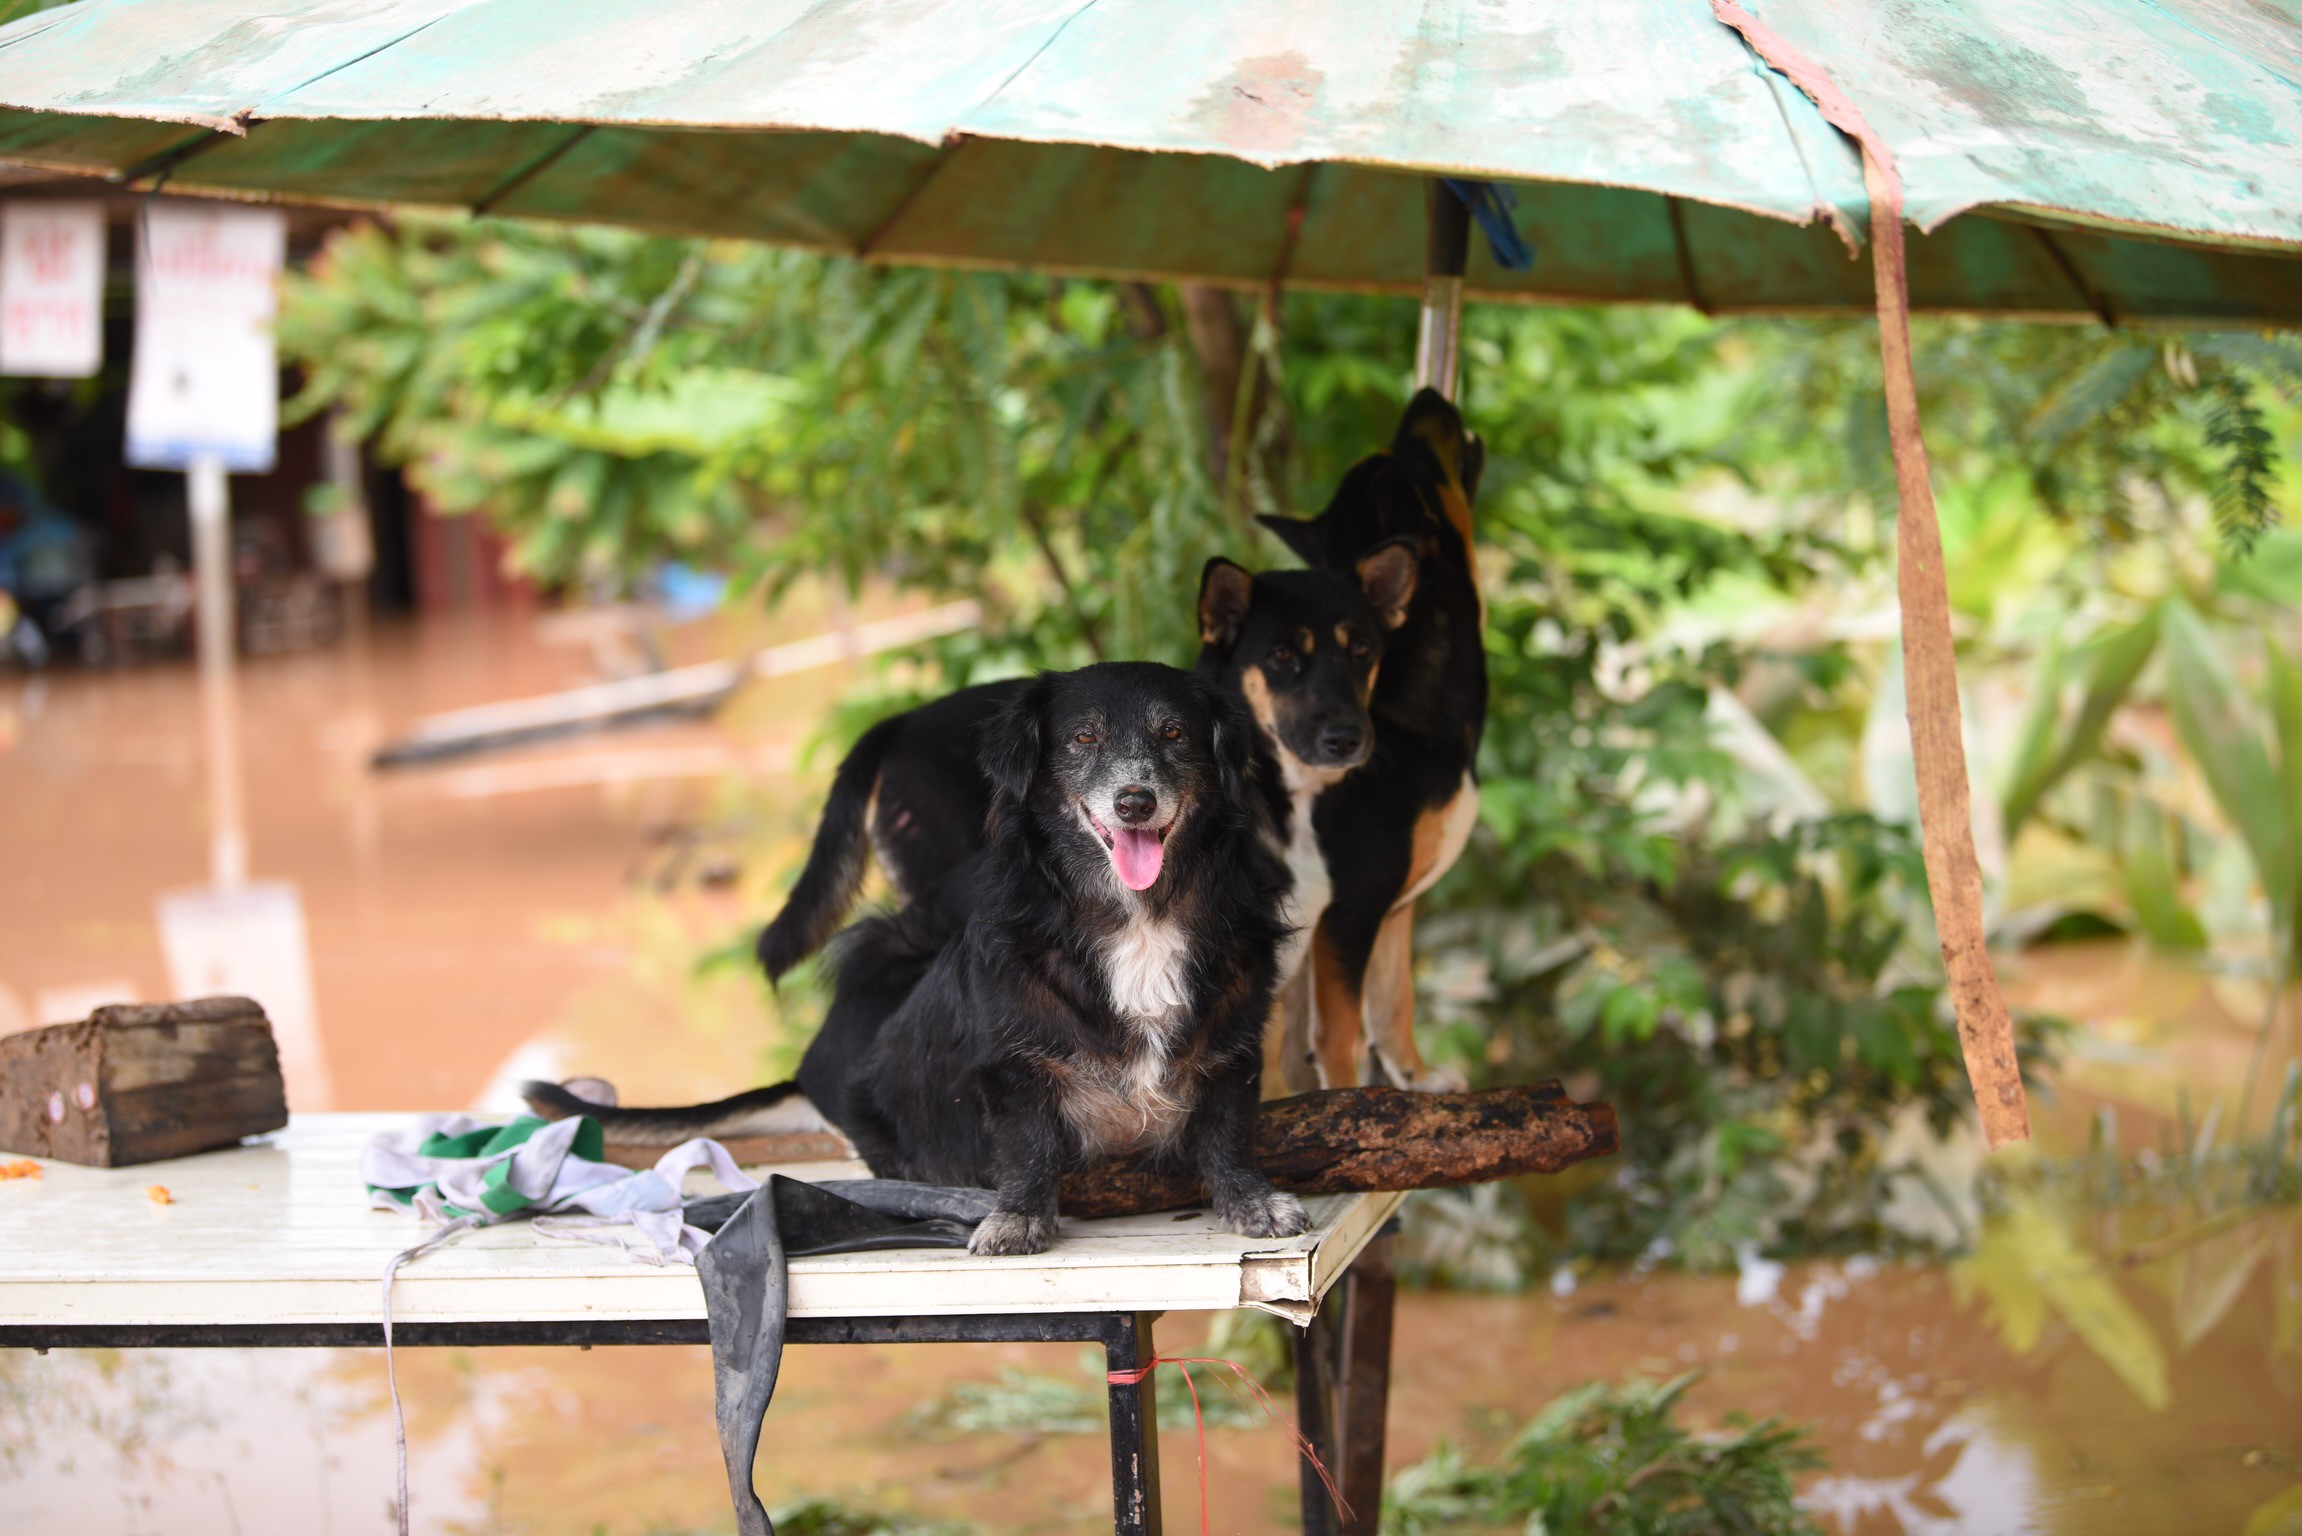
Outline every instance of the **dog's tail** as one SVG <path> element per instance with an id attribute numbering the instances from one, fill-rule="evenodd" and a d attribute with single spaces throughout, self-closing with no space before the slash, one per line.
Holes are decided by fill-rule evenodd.
<path id="1" fill-rule="evenodd" d="M 727 1138 L 818 1133 L 832 1129 L 793 1080 L 767 1085 L 715 1102 L 689 1106 L 654 1108 L 623 1108 L 600 1105 L 551 1082 L 529 1081 L 522 1084 L 521 1095 L 536 1115 L 554 1120 L 585 1114 L 599 1122 L 611 1143 L 634 1146 L 673 1146 L 695 1137 Z"/>
<path id="2" fill-rule="evenodd" d="M 761 932 L 755 952 L 771 983 L 818 950 L 840 926 L 861 890 L 868 851 L 868 817 L 881 767 L 900 729 L 903 716 L 883 720 L 864 733 L 837 769 L 807 862 L 782 910 Z"/>

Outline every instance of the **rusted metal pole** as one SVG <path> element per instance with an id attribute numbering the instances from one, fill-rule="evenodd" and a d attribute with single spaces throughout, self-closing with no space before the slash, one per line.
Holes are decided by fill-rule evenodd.
<path id="1" fill-rule="evenodd" d="M 1470 237 L 1470 212 L 1467 204 L 1435 177 L 1427 183 L 1428 226 L 1426 276 L 1417 342 L 1414 387 L 1434 389 L 1451 401 L 1456 397 L 1459 379 L 1462 290 Z"/>

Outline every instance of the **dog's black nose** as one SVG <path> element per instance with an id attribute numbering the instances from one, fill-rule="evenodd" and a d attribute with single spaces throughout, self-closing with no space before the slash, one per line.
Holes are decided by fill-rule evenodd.
<path id="1" fill-rule="evenodd" d="M 1318 743 L 1322 755 L 1330 762 L 1339 762 L 1356 756 L 1360 750 L 1363 738 L 1360 729 L 1350 725 L 1329 725 L 1320 731 Z"/>
<path id="2" fill-rule="evenodd" d="M 1157 796 L 1151 789 L 1137 785 L 1129 785 L 1115 795 L 1113 805 L 1115 813 L 1122 822 L 1133 825 L 1148 821 L 1157 811 Z"/>

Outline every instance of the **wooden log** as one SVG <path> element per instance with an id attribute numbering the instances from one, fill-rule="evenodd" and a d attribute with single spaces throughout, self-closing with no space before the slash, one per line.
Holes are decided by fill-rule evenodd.
<path id="1" fill-rule="evenodd" d="M 1618 1132 L 1612 1106 L 1570 1102 L 1556 1081 L 1470 1093 L 1424 1093 L 1388 1088 L 1340 1088 L 1306 1094 L 1261 1105 L 1254 1141 L 1254 1161 L 1276 1187 L 1297 1194 L 1414 1190 L 1491 1182 L 1527 1174 L 1552 1173 L 1618 1149 Z M 1205 1191 L 1194 1172 L 1132 1156 L 1066 1177 L 1060 1198 L 1063 1211 L 1082 1218 L 1142 1214 L 1206 1203 Z"/>
<path id="2" fill-rule="evenodd" d="M 220 997 L 180 1003 L 100 1007 L 86 1020 L 0 1037 L 0 1150 L 101 1167 L 127 1166 L 219 1148 L 288 1123 L 284 1089 L 272 1030 L 259 1005 L 246 998 Z"/>
<path id="3" fill-rule="evenodd" d="M 1378 1087 L 1326 1090 L 1262 1104 L 1253 1147 L 1256 1163 L 1278 1188 L 1299 1194 L 1408 1190 L 1472 1184 L 1560 1170 L 1618 1149 L 1617 1125 L 1611 1105 L 1571 1103 L 1556 1081 L 1473 1093 L 1432 1094 Z M 1206 1195 L 1195 1173 L 1144 1157 L 1118 1158 L 1066 1178 L 1060 1199 L 1063 1211 L 1081 1218 L 1139 1214 L 1204 1204 Z M 816 1134 L 725 1138 L 724 1143 L 739 1163 L 750 1165 L 826 1160 L 854 1155 L 841 1138 Z M 633 1167 L 651 1167 L 665 1147 L 608 1142 L 606 1160 Z"/>

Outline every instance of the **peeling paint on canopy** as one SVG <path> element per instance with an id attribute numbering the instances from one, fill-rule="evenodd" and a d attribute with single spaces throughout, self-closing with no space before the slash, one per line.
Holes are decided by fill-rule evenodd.
<path id="1" fill-rule="evenodd" d="M 1853 148 L 1697 0 L 1233 0 L 684 0 L 85 0 L 0 30 L 0 157 L 63 170 L 146 177 L 168 167 L 176 187 L 302 200 L 446 205 L 766 240 L 908 260 L 1201 280 L 1411 290 L 1420 278 L 1421 177 L 1443 171 L 1511 181 L 1540 258 L 1531 274 L 1503 273 L 1475 253 L 1469 289 L 1488 298 L 1691 301 L 1707 309 L 1869 309 L 1870 279 L 1844 249 L 1869 212 Z M 1917 307 L 2202 321 L 2302 318 L 2302 28 L 2261 0 L 1760 0 L 1749 8 L 1824 64 L 1892 144 L 1908 185 Z M 1292 253 L 1283 233 L 1297 203 L 1304 221 Z"/>

